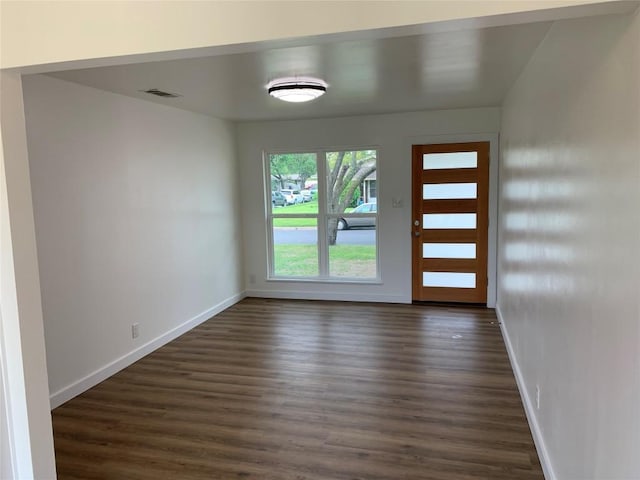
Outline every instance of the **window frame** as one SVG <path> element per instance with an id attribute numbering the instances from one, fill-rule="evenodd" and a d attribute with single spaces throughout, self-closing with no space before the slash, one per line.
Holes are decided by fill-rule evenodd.
<path id="1" fill-rule="evenodd" d="M 380 152 L 380 146 L 358 145 L 359 146 L 313 148 L 307 149 L 291 148 L 263 149 L 262 156 L 264 190 L 267 257 L 267 281 L 286 282 L 357 284 L 381 284 L 382 280 L 380 264 L 380 243 L 379 239 L 380 211 L 376 207 L 376 212 L 332 214 L 327 213 L 327 152 L 375 150 L 376 154 L 376 205 L 380 196 L 380 181 L 377 173 L 379 168 Z M 338 218 L 370 217 L 375 215 L 376 221 L 375 233 L 376 271 L 376 276 L 364 278 L 360 277 L 331 276 L 329 264 L 328 223 L 330 218 Z M 271 198 L 271 185 L 270 156 L 280 154 L 316 154 L 318 212 L 303 214 L 274 213 Z M 318 276 L 287 276 L 275 274 L 274 229 L 274 218 L 316 218 L 317 236 L 316 242 L 318 257 Z"/>

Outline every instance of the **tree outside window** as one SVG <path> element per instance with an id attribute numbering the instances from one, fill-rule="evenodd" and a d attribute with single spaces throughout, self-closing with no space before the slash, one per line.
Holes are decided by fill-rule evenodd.
<path id="1" fill-rule="evenodd" d="M 362 150 L 326 151 L 299 153 L 275 153 L 267 155 L 267 172 L 266 185 L 274 192 L 280 191 L 286 196 L 300 195 L 299 200 L 292 200 L 283 206 L 272 203 L 268 209 L 269 233 L 271 237 L 270 266 L 270 278 L 293 277 L 368 280 L 377 279 L 377 208 L 354 209 L 368 200 L 372 177 L 376 182 L 377 152 L 371 148 Z M 274 197 L 267 192 L 266 198 Z"/>

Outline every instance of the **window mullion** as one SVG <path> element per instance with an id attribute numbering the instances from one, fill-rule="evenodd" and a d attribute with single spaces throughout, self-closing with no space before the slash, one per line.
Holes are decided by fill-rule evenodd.
<path id="1" fill-rule="evenodd" d="M 318 249 L 319 271 L 319 276 L 324 278 L 329 276 L 328 259 L 327 232 L 326 206 L 327 204 L 327 176 L 326 153 L 323 151 L 317 151 L 317 173 L 318 181 L 317 189 L 318 195 Z"/>
<path id="2" fill-rule="evenodd" d="M 274 252 L 273 229 L 273 216 L 271 196 L 271 171 L 267 153 L 263 150 L 263 172 L 265 189 L 264 193 L 265 205 L 266 231 L 268 255 L 267 260 L 267 277 L 270 278 L 274 276 L 275 267 L 274 266 Z"/>
<path id="3" fill-rule="evenodd" d="M 267 223 L 268 235 L 267 237 L 268 243 L 268 278 L 273 278 L 275 270 L 274 261 L 274 250 L 273 227 L 273 216 L 269 215 L 267 219 Z"/>

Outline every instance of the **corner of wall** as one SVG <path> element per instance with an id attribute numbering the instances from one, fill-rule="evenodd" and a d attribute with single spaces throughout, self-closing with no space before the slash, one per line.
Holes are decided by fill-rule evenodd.
<path id="1" fill-rule="evenodd" d="M 166 344 L 182 335 L 244 299 L 247 295 L 244 291 L 226 299 L 209 309 L 201 313 L 121 357 L 116 359 L 81 379 L 65 387 L 50 395 L 50 404 L 52 410 L 84 392 Z"/>
<path id="2" fill-rule="evenodd" d="M 507 326 L 498 301 L 495 309 L 504 342 L 522 401 L 526 416 L 532 435 L 536 449 L 544 474 L 546 480 L 557 480 L 546 445 L 535 411 L 534 403 L 528 394 L 525 381 L 513 347 L 509 335 Z"/>

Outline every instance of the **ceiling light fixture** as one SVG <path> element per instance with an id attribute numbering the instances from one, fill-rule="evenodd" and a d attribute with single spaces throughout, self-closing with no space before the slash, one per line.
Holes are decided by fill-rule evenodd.
<path id="1" fill-rule="evenodd" d="M 282 78 L 274 80 L 267 85 L 269 95 L 278 99 L 288 102 L 298 103 L 311 101 L 323 95 L 326 91 L 328 86 L 327 83 L 319 79 L 307 77 L 295 77 L 293 78 Z"/>
<path id="2" fill-rule="evenodd" d="M 154 88 L 146 90 L 140 90 L 140 92 L 146 93 L 166 98 L 176 98 L 181 96 L 181 95 L 164 91 Z"/>

